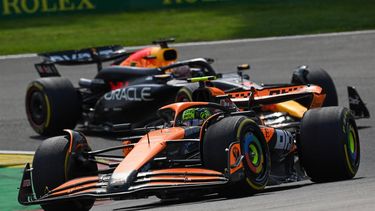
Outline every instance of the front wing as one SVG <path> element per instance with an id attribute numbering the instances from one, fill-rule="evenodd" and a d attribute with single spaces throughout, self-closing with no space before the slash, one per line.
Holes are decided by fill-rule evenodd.
<path id="1" fill-rule="evenodd" d="M 137 174 L 136 178 L 127 189 L 126 191 L 114 192 L 109 192 L 107 187 L 110 177 L 109 175 L 93 176 L 75 179 L 69 181 L 50 191 L 38 199 L 33 192 L 31 167 L 28 163 L 24 170 L 24 174 L 21 182 L 18 200 L 20 204 L 27 205 L 48 203 L 56 201 L 68 200 L 84 198 L 104 198 L 121 199 L 145 197 L 159 192 L 202 189 L 210 189 L 228 184 L 229 180 L 224 174 L 211 170 L 196 168 L 180 168 L 161 170 L 157 170 L 149 172 L 142 172 Z"/>

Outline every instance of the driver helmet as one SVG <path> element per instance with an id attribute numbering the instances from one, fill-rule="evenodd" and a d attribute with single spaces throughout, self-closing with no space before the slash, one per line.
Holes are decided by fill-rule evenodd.
<path id="1" fill-rule="evenodd" d="M 192 77 L 191 73 L 190 68 L 188 65 L 184 65 L 182 66 L 176 67 L 172 69 L 172 73 L 175 78 L 178 79 L 185 79 L 190 78 Z"/>
<path id="2" fill-rule="evenodd" d="M 202 125 L 205 120 L 210 116 L 212 115 L 212 114 L 208 108 L 190 108 L 186 110 L 185 110 L 182 115 L 182 121 L 183 125 L 188 126 L 198 126 Z"/>

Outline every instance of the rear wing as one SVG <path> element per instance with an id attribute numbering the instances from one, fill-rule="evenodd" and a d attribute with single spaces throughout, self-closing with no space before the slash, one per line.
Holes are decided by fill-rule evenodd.
<path id="1" fill-rule="evenodd" d="M 355 88 L 355 87 L 347 86 L 349 102 L 349 107 L 355 119 L 370 118 L 370 114 L 368 109 Z"/>
<path id="2" fill-rule="evenodd" d="M 102 63 L 108 61 L 118 60 L 122 60 L 128 57 L 132 52 L 127 51 L 123 46 L 116 45 L 112 46 L 106 46 L 89 48 L 77 50 L 71 50 L 43 53 L 37 54 L 44 60 L 40 63 L 35 64 L 35 67 L 41 77 L 61 76 L 60 75 L 55 66 L 55 64 L 62 65 L 76 65 L 97 64 L 98 70 L 99 72 L 102 68 Z"/>

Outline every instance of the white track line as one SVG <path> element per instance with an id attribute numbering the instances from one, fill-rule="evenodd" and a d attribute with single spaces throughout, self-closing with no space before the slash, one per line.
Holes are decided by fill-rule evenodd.
<path id="1" fill-rule="evenodd" d="M 9 154 L 24 155 L 32 155 L 35 153 L 32 151 L 14 151 L 8 150 L 10 151 L 6 150 L 0 150 L 0 154 Z"/>
<path id="2" fill-rule="evenodd" d="M 38 55 L 35 53 L 31 53 L 33 54 L 26 54 L 10 55 L 0 56 L 0 60 L 13 59 L 28 58 L 36 57 Z"/>
<path id="3" fill-rule="evenodd" d="M 230 40 L 215 41 L 201 42 L 181 43 L 175 44 L 172 46 L 181 47 L 188 46 L 207 45 L 228 44 L 238 43 L 253 42 L 273 41 L 288 40 L 296 39 L 315 38 L 327 37 L 344 36 L 362 35 L 371 34 L 375 34 L 375 30 L 368 30 L 364 31 L 355 31 L 347 32 L 327 33 L 321 34 L 299 35 L 283 36 L 275 37 L 253 38 L 242 39 Z"/>
<path id="4" fill-rule="evenodd" d="M 317 34 L 303 35 L 299 35 L 285 36 L 273 37 L 257 38 L 237 39 L 233 40 L 211 41 L 196 42 L 180 43 L 171 45 L 171 46 L 178 47 L 196 46 L 209 45 L 232 44 L 237 43 L 256 42 L 271 41 L 290 40 L 294 39 L 317 38 L 326 37 L 343 36 L 362 35 L 371 34 L 375 34 L 375 30 L 365 30 L 361 31 L 342 32 L 332 33 Z M 12 59 L 29 58 L 35 57 L 37 56 L 36 52 L 31 54 L 26 54 L 12 55 L 0 56 L 0 60 Z M 127 47 L 127 49 L 132 50 L 138 49 L 149 46 L 149 45 L 145 46 L 137 46 Z"/>

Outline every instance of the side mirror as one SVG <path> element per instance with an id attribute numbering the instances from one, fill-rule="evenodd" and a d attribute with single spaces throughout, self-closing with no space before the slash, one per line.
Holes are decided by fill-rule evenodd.
<path id="1" fill-rule="evenodd" d="M 152 41 L 152 44 L 159 44 L 161 48 L 169 48 L 168 45 L 168 43 L 171 43 L 175 41 L 175 38 L 166 38 L 168 39 L 163 39 Z"/>
<path id="2" fill-rule="evenodd" d="M 246 74 L 243 74 L 243 71 L 248 70 L 250 69 L 250 65 L 248 64 L 240 64 L 242 65 L 238 65 L 237 68 L 237 73 L 241 79 L 241 83 L 243 83 L 244 78 L 245 80 L 249 80 L 250 78 L 250 76 Z"/>
<path id="3" fill-rule="evenodd" d="M 153 79 L 160 83 L 164 83 L 170 80 L 172 77 L 170 74 L 158 74 L 160 75 L 155 75 L 154 74 Z"/>
<path id="4" fill-rule="evenodd" d="M 249 70 L 250 69 L 250 65 L 248 64 L 240 64 L 242 65 L 238 65 L 237 68 L 238 72 L 246 70 Z"/>

